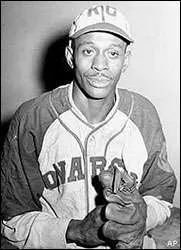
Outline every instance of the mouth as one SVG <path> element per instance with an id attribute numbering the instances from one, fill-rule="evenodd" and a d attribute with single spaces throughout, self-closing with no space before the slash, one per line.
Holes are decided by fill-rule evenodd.
<path id="1" fill-rule="evenodd" d="M 103 77 L 86 77 L 87 80 L 90 85 L 96 88 L 103 88 L 107 87 L 110 83 L 111 79 Z"/>

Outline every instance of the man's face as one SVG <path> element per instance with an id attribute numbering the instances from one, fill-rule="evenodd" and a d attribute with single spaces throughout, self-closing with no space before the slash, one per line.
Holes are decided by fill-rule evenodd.
<path id="1" fill-rule="evenodd" d="M 125 56 L 126 44 L 123 40 L 109 33 L 101 32 L 91 32 L 86 34 L 82 35 L 75 40 L 74 55 L 74 65 L 75 75 L 76 81 L 79 87 L 89 98 L 98 99 L 103 99 L 110 95 L 114 95 L 115 88 L 120 77 L 124 61 Z"/>

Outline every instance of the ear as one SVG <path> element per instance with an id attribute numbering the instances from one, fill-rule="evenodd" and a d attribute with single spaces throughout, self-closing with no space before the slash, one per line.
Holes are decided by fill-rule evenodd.
<path id="1" fill-rule="evenodd" d="M 70 46 L 66 46 L 65 51 L 65 56 L 68 64 L 73 70 L 74 65 L 73 64 L 73 50 Z"/>
<path id="2" fill-rule="evenodd" d="M 129 61 L 131 54 L 131 50 L 129 49 L 129 45 L 126 49 L 124 60 L 122 68 L 122 73 L 124 73 L 128 67 L 129 63 Z"/>

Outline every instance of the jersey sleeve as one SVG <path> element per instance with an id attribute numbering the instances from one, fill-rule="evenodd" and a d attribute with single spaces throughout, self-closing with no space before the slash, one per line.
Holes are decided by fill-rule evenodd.
<path id="1" fill-rule="evenodd" d="M 30 119 L 27 118 L 29 110 L 24 105 L 18 109 L 10 124 L 7 136 L 4 145 L 1 160 L 1 193 L 2 197 L 1 208 L 2 228 L 2 232 L 11 243 L 21 249 L 24 248 L 64 248 L 66 243 L 65 236 L 66 231 L 70 218 L 63 214 L 61 216 L 57 217 L 51 213 L 43 212 L 40 200 L 44 187 L 43 180 L 39 168 L 37 153 L 37 144 L 35 139 L 34 132 L 31 128 L 30 123 Z M 32 122 L 37 123 L 36 119 Z"/>
<path id="2" fill-rule="evenodd" d="M 7 136 L 4 143 L 3 150 L 1 157 L 1 167 L 2 175 L 1 173 L 2 201 L 2 218 L 6 220 L 20 214 L 31 211 L 41 211 L 41 205 L 39 199 L 43 189 L 43 184 L 38 168 L 38 163 L 36 159 L 36 153 L 35 148 L 33 151 L 34 144 L 33 140 L 33 136 L 29 133 L 27 131 L 28 124 L 22 119 L 21 120 L 20 109 L 15 114 L 10 124 Z M 30 176 L 27 176 L 27 173 L 30 173 Z"/>
<path id="3" fill-rule="evenodd" d="M 147 195 L 151 195 L 159 199 L 172 203 L 174 196 L 176 188 L 177 181 L 173 170 L 168 160 L 166 147 L 166 143 L 161 124 L 158 117 L 155 117 L 155 122 L 153 131 L 151 131 L 149 136 L 150 140 L 150 147 L 148 153 L 148 158 L 144 165 L 142 178 L 141 183 L 139 190 L 143 196 Z"/>
<path id="4" fill-rule="evenodd" d="M 149 104 L 149 108 L 147 110 L 147 115 L 144 115 L 145 122 L 142 122 L 143 125 L 142 132 L 146 147 L 147 147 L 148 156 L 147 160 L 144 165 L 142 177 L 139 189 L 140 194 L 142 195 L 145 200 L 147 204 L 147 230 L 154 227 L 159 224 L 162 224 L 170 215 L 170 209 L 172 206 L 173 201 L 177 182 L 173 169 L 169 163 L 167 155 L 166 142 L 162 127 L 157 111 L 153 105 Z"/>

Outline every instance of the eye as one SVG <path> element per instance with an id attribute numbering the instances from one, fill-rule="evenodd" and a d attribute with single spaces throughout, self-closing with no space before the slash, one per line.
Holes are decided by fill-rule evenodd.
<path id="1" fill-rule="evenodd" d="M 94 53 L 93 49 L 83 49 L 83 54 L 87 56 L 89 56 L 93 54 Z"/>
<path id="2" fill-rule="evenodd" d="M 120 54 L 118 51 L 114 50 L 109 50 L 108 53 L 109 57 L 114 58 L 118 57 Z"/>

